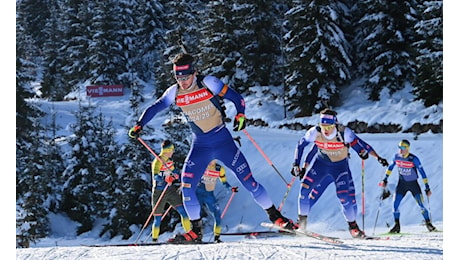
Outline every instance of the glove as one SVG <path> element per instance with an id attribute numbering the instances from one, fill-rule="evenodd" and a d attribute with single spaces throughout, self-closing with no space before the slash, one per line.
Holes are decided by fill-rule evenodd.
<path id="1" fill-rule="evenodd" d="M 425 193 L 427 197 L 431 196 L 432 193 L 428 184 L 426 184 L 425 187 Z"/>
<path id="2" fill-rule="evenodd" d="M 174 181 L 179 179 L 179 175 L 174 173 L 171 173 L 171 174 L 165 177 L 165 180 L 170 186 Z"/>
<path id="3" fill-rule="evenodd" d="M 382 158 L 383 157 L 378 157 L 377 159 L 380 164 L 385 167 L 389 166 L 389 165 L 386 159 Z"/>
<path id="4" fill-rule="evenodd" d="M 234 193 L 238 192 L 238 186 L 235 186 L 231 188 L 232 192 L 236 192 Z"/>
<path id="5" fill-rule="evenodd" d="M 239 114 L 235 116 L 234 121 L 233 131 L 238 131 L 243 130 L 246 126 L 246 118 L 244 114 L 240 113 Z"/>
<path id="6" fill-rule="evenodd" d="M 379 187 L 380 186 L 384 188 L 386 188 L 388 181 L 387 182 L 387 177 L 386 177 L 379 183 Z"/>
<path id="7" fill-rule="evenodd" d="M 359 154 L 360 158 L 363 160 L 364 160 L 368 159 L 369 155 L 367 150 L 363 149 L 362 149 Z"/>
<path id="8" fill-rule="evenodd" d="M 431 196 L 432 193 L 430 189 L 425 189 L 425 192 L 427 197 Z"/>
<path id="9" fill-rule="evenodd" d="M 292 174 L 295 178 L 296 177 L 300 175 L 300 169 L 298 165 L 294 164 L 293 165 L 293 166 L 291 170 L 291 176 Z"/>
<path id="10" fill-rule="evenodd" d="M 138 138 L 139 135 L 142 130 L 142 126 L 138 125 L 136 125 L 130 129 L 128 133 L 129 137 L 134 138 Z"/>
<path id="11" fill-rule="evenodd" d="M 301 168 L 300 172 L 299 173 L 299 180 L 302 180 L 306 172 L 306 168 Z"/>

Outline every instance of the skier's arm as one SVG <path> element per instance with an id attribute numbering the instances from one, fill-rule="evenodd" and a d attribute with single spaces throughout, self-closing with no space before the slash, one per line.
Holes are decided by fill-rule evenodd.
<path id="1" fill-rule="evenodd" d="M 305 159 L 304 163 L 303 168 L 307 168 L 316 157 L 318 152 L 318 147 L 316 145 L 312 145 L 312 146 L 309 151 Z"/>
<path id="2" fill-rule="evenodd" d="M 165 91 L 161 97 L 155 101 L 155 103 L 150 106 L 145 110 L 144 111 L 140 117 L 137 122 L 137 125 L 141 127 L 141 128 L 147 124 L 156 114 L 170 106 L 175 100 L 177 88 L 177 85 L 173 85 Z"/>
<path id="3" fill-rule="evenodd" d="M 373 147 L 363 140 L 356 135 L 351 129 L 347 128 L 345 128 L 345 141 L 350 140 L 350 145 L 358 154 L 363 160 L 367 159 L 369 154 L 376 158 L 381 165 L 385 167 L 389 165 L 386 159 L 383 158 L 379 156 Z"/>
<path id="4" fill-rule="evenodd" d="M 414 165 L 420 174 L 421 174 L 422 180 L 425 186 L 425 191 L 429 191 L 430 189 L 428 182 L 428 179 L 423 167 L 418 157 L 414 156 L 413 161 Z"/>
<path id="5" fill-rule="evenodd" d="M 214 95 L 218 95 L 224 98 L 225 99 L 230 100 L 235 106 L 237 114 L 244 114 L 245 112 L 245 102 L 243 97 L 233 89 L 228 86 L 228 85 L 223 83 L 221 80 L 216 77 L 212 76 L 206 76 L 203 80 L 204 83 L 208 88 Z"/>

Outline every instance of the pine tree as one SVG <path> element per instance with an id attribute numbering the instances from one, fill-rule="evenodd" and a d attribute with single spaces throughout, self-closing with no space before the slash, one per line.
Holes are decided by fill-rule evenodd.
<path id="1" fill-rule="evenodd" d="M 213 75 L 221 79 L 226 83 L 235 88 L 230 80 L 233 76 L 235 72 L 236 64 L 239 55 L 236 51 L 238 50 L 238 44 L 232 36 L 236 29 L 234 24 L 232 24 L 232 5 L 227 2 L 221 1 L 211 1 L 207 3 L 205 11 L 201 12 L 202 25 L 201 29 L 202 37 L 200 40 L 200 54 L 199 59 L 201 63 L 200 69 L 204 75 Z"/>
<path id="2" fill-rule="evenodd" d="M 67 214 L 71 219 L 81 224 L 76 231 L 78 235 L 88 231 L 93 228 L 95 220 L 99 218 L 106 218 L 109 216 L 113 202 L 113 190 L 116 179 L 115 170 L 117 164 L 116 155 L 117 148 L 113 139 L 113 130 L 110 122 L 105 122 L 101 119 L 102 115 L 95 117 L 93 114 L 95 108 L 90 105 L 85 106 L 80 103 L 79 111 L 76 114 L 76 121 L 72 126 L 75 136 L 68 141 L 72 147 L 69 156 L 67 167 L 64 172 L 64 176 L 66 180 L 62 190 L 63 196 L 61 210 Z"/>
<path id="3" fill-rule="evenodd" d="M 414 88 L 412 92 L 416 97 L 415 100 L 423 100 L 425 106 L 437 105 L 443 98 L 443 18 L 442 11 L 443 1 L 422 1 L 420 8 L 421 19 L 415 26 L 417 37 L 417 41 L 412 45 L 417 49 L 418 55 L 416 59 L 417 63 L 417 74 L 413 81 Z"/>
<path id="4" fill-rule="evenodd" d="M 342 25 L 345 29 L 350 21 L 346 20 L 348 9 L 339 1 L 322 1 L 312 0 L 305 3 L 301 1 L 291 1 L 291 5 L 285 16 L 288 22 L 288 30 L 286 40 L 286 50 L 287 68 L 286 83 L 290 88 L 289 92 L 291 101 L 289 109 L 298 111 L 296 116 L 309 116 L 327 106 L 333 106 L 337 104 L 341 87 L 350 81 L 351 77 L 352 56 L 351 47 L 342 30 Z"/>
<path id="5" fill-rule="evenodd" d="M 42 33 L 48 36 L 45 40 L 43 47 L 43 78 L 40 85 L 41 87 L 42 97 L 50 98 L 52 100 L 63 100 L 66 94 L 71 91 L 71 89 L 65 80 L 66 76 L 66 71 L 62 69 L 67 65 L 67 62 L 64 49 L 62 48 L 65 44 L 65 32 L 66 30 L 65 23 L 62 23 L 64 10 L 59 4 L 60 1 L 54 1 L 49 3 L 50 15 L 49 19 L 47 19 L 45 26 L 42 30 Z"/>
<path id="6" fill-rule="evenodd" d="M 356 6 L 356 10 L 367 10 L 362 15 L 361 19 L 357 22 L 356 33 L 356 37 L 353 42 L 357 47 L 357 64 L 361 64 L 360 72 L 365 78 L 364 87 L 369 90 L 369 94 L 368 98 L 371 100 L 379 100 L 382 90 L 387 90 L 390 95 L 406 86 L 404 85 L 414 79 L 416 66 L 414 49 L 411 47 L 415 34 L 413 28 L 416 19 L 416 15 L 413 1 L 361 1 Z"/>
<path id="7" fill-rule="evenodd" d="M 16 224 L 17 230 L 17 245 L 23 247 L 28 247 L 29 244 L 47 236 L 50 230 L 50 225 L 47 216 L 48 210 L 45 204 L 48 195 L 51 191 L 48 185 L 48 173 L 44 170 L 46 156 L 44 156 L 44 148 L 46 145 L 44 142 L 43 129 L 37 118 L 33 124 L 33 129 L 28 133 L 34 137 L 27 147 L 28 153 L 25 157 L 20 160 L 25 164 L 17 171 L 16 178 L 17 208 Z"/>
<path id="8" fill-rule="evenodd" d="M 232 41 L 236 44 L 234 52 L 235 62 L 234 72 L 229 81 L 234 83 L 231 85 L 242 93 L 249 93 L 249 86 L 259 85 L 264 86 L 281 84 L 282 80 L 281 61 L 281 42 L 282 32 L 279 20 L 277 18 L 281 13 L 274 7 L 280 3 L 274 3 L 263 1 L 253 1 L 251 2 L 236 0 L 231 11 L 232 12 L 231 23 L 236 33 L 230 35 Z M 274 20 L 279 22 L 272 22 Z"/>

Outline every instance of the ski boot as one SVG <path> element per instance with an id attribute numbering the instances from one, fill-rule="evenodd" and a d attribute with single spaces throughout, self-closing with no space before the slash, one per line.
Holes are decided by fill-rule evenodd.
<path id="1" fill-rule="evenodd" d="M 348 222 L 349 226 L 349 231 L 352 237 L 355 238 L 365 238 L 366 236 L 364 232 L 360 230 L 356 222 L 357 221 L 352 221 L 354 222 Z"/>
<path id="2" fill-rule="evenodd" d="M 395 220 L 395 224 L 391 229 L 389 232 L 390 233 L 400 233 L 400 224 L 399 220 Z"/>
<path id="3" fill-rule="evenodd" d="M 432 224 L 430 220 L 427 220 L 425 223 L 428 230 L 430 232 L 436 231 L 436 229 Z"/>
<path id="4" fill-rule="evenodd" d="M 201 219 L 197 219 L 199 220 L 193 220 L 191 221 L 192 229 L 189 231 L 183 234 L 178 234 L 174 237 L 168 240 L 168 243 L 176 243 L 180 244 L 185 243 L 192 243 L 190 244 L 197 243 L 201 243 L 202 241 L 202 223 Z"/>
<path id="5" fill-rule="evenodd" d="M 220 243 L 223 241 L 221 240 L 220 239 L 220 235 L 215 235 L 214 238 L 214 242 L 216 243 Z"/>
<path id="6" fill-rule="evenodd" d="M 286 229 L 295 230 L 299 228 L 298 225 L 291 220 L 285 217 L 276 209 L 274 205 L 273 204 L 270 208 L 266 209 L 266 211 L 269 216 L 270 221 L 276 225 Z"/>

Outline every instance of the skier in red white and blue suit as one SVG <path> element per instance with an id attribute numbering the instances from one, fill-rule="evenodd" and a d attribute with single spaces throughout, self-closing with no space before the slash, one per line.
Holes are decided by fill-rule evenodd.
<path id="1" fill-rule="evenodd" d="M 364 160 L 368 158 L 369 154 L 376 158 L 384 166 L 388 166 L 388 162 L 383 158 L 380 157 L 372 147 L 361 139 L 349 128 L 338 124 L 336 112 L 330 109 L 324 109 L 320 114 L 320 124 L 307 130 L 306 134 L 298 141 L 295 152 L 293 167 L 291 173 L 296 176 L 304 173 L 310 161 L 311 156 L 307 156 L 307 160 L 302 169 L 299 167 L 304 148 L 310 143 L 314 143 L 313 151 L 317 148 L 316 158 L 308 171 L 302 179 L 299 195 L 298 211 L 299 217 L 299 225 L 301 228 L 306 226 L 306 220 L 312 206 L 311 201 L 313 197 L 313 205 L 331 181 L 335 183 L 337 196 L 342 206 L 344 216 L 348 223 L 351 236 L 359 238 L 366 235 L 360 230 L 356 222 L 357 209 L 353 182 L 351 172 L 348 165 L 349 147 L 352 147 L 359 155 Z"/>
<path id="2" fill-rule="evenodd" d="M 429 214 L 423 203 L 424 200 L 421 189 L 417 181 L 418 179 L 418 172 L 421 174 L 423 182 L 425 185 L 425 192 L 428 198 L 432 194 L 428 182 L 427 176 L 418 157 L 415 155 L 409 152 L 410 146 L 410 142 L 404 138 L 398 145 L 399 151 L 395 155 L 391 164 L 389 165 L 384 178 L 379 184 L 381 186 L 386 187 L 388 182 L 388 178 L 391 174 L 395 166 L 398 166 L 399 178 L 395 193 L 393 209 L 395 224 L 389 232 L 392 233 L 400 233 L 400 217 L 399 206 L 402 199 L 403 199 L 407 192 L 411 192 L 420 209 L 426 224 L 427 229 L 431 232 L 437 229 L 432 225 Z"/>
<path id="3" fill-rule="evenodd" d="M 214 159 L 218 160 L 234 173 L 244 188 L 248 190 L 257 204 L 266 211 L 271 221 L 285 228 L 296 229 L 297 225 L 291 220 L 283 216 L 275 207 L 265 188 L 255 180 L 249 165 L 245 157 L 235 144 L 230 132 L 226 127 L 223 117 L 223 113 L 217 95 L 232 102 L 235 106 L 237 113 L 234 119 L 233 131 L 239 131 L 245 128 L 246 124 L 245 109 L 245 103 L 242 96 L 219 79 L 213 76 L 200 76 L 194 68 L 194 57 L 188 54 L 180 53 L 173 59 L 173 69 L 177 83 L 168 88 L 161 97 L 144 111 L 134 127 L 128 133 L 130 137 L 136 138 L 142 129 L 156 114 L 174 104 L 181 109 L 190 125 L 192 132 L 192 142 L 191 147 L 182 170 L 181 179 L 183 187 L 182 197 L 185 208 L 192 225 L 192 230 L 184 234 L 180 234 L 170 240 L 170 242 L 200 242 L 202 238 L 202 222 L 200 216 L 200 205 L 195 192 L 197 186 L 209 163 Z"/>

